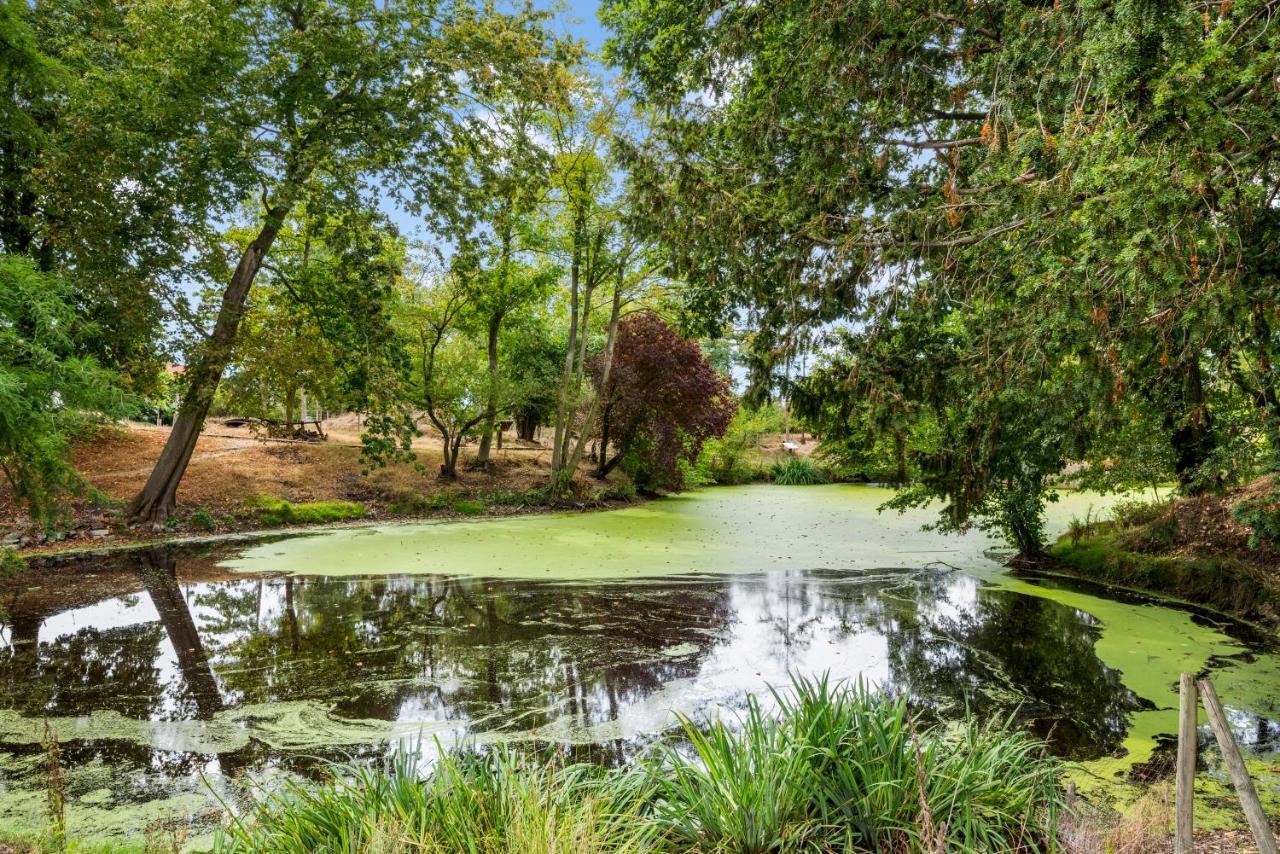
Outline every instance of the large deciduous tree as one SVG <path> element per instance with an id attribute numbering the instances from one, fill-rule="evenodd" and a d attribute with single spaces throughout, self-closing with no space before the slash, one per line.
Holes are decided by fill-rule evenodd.
<path id="1" fill-rule="evenodd" d="M 167 516 L 220 379 L 229 361 L 251 286 L 287 219 L 317 186 L 364 186 L 378 178 L 413 187 L 420 207 L 438 212 L 452 204 L 455 145 L 467 107 L 463 92 L 470 72 L 489 73 L 499 66 L 493 51 L 534 51 L 546 40 L 531 13 L 509 16 L 435 0 L 383 3 L 372 0 L 299 0 L 293 4 L 262 0 L 225 8 L 232 48 L 223 68 L 210 71 L 222 75 L 207 104 L 207 127 L 175 148 L 176 158 L 215 158 L 214 183 L 236 203 L 251 190 L 259 200 L 256 223 L 222 292 L 213 328 L 190 355 L 183 399 L 172 433 L 145 487 L 129 506 L 130 517 L 157 523 Z"/>

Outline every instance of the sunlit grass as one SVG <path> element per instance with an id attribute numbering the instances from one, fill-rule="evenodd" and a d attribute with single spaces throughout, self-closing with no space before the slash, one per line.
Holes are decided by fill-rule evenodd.
<path id="1" fill-rule="evenodd" d="M 246 506 L 262 524 L 270 525 L 322 523 L 362 518 L 367 514 L 367 508 L 361 503 L 345 501 L 323 501 L 300 503 L 292 503 L 278 498 L 267 496 L 258 496 L 246 502 Z"/>

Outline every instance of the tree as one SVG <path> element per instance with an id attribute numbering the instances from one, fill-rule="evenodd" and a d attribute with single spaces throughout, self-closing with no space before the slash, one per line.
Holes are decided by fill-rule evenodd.
<path id="1" fill-rule="evenodd" d="M 419 206 L 440 212 L 452 205 L 453 144 L 466 108 L 463 93 L 470 71 L 493 72 L 493 48 L 535 53 L 545 40 L 531 13 L 505 17 L 460 6 L 442 6 L 431 0 L 386 4 L 363 0 L 307 0 L 285 8 L 265 1 L 234 6 L 225 13 L 237 23 L 233 53 L 210 105 L 211 126 L 197 141 L 195 156 L 217 156 L 221 182 L 239 195 L 255 184 L 261 200 L 253 232 L 223 290 L 214 327 L 190 356 L 184 397 L 170 437 L 145 487 L 128 507 L 130 517 L 158 524 L 173 510 L 178 486 L 223 373 L 230 359 L 250 288 L 288 217 L 312 194 L 336 186 L 362 186 L 374 176 L 399 177 L 414 188 Z"/>
<path id="2" fill-rule="evenodd" d="M 483 78 L 478 95 L 485 100 L 484 131 L 475 135 L 467 156 L 468 181 L 460 206 L 462 213 L 457 238 L 465 244 L 461 249 L 477 256 L 467 280 L 474 309 L 485 322 L 489 382 L 485 420 L 474 464 L 487 467 L 500 406 L 500 340 L 503 324 L 512 313 L 546 297 L 557 271 L 547 266 L 532 268 L 520 260 L 528 254 L 531 220 L 550 192 L 554 158 L 547 146 L 547 117 L 567 104 L 579 51 L 571 43 L 560 43 L 545 62 L 537 55 L 515 57 L 510 73 Z"/>
<path id="3" fill-rule="evenodd" d="M 377 363 L 403 360 L 390 326 L 389 307 L 404 261 L 404 244 L 384 216 L 366 209 L 355 199 L 335 209 L 300 207 L 279 235 L 272 260 L 265 262 L 239 331 L 232 372 L 223 386 L 229 391 L 228 400 L 240 413 L 273 419 L 282 414 L 286 427 L 293 427 L 300 403 L 308 395 L 313 406 L 336 410 L 344 408 L 370 411 L 370 384 Z M 233 229 L 227 243 L 235 247 L 242 233 Z"/>
<path id="4" fill-rule="evenodd" d="M 1075 459 L 1130 415 L 1129 397 L 1154 416 L 1186 492 L 1218 486 L 1222 385 L 1234 382 L 1253 404 L 1256 433 L 1274 432 L 1274 267 L 1262 260 L 1276 244 L 1274 205 L 1280 186 L 1274 130 L 1280 117 L 1280 95 L 1270 83 L 1280 53 L 1265 0 L 1207 8 L 1194 4 L 1099 6 L 1087 0 L 1049 4 L 868 2 L 831 6 L 800 0 L 761 11 L 749 3 L 717 8 L 663 1 L 638 5 L 614 0 L 604 10 L 617 35 L 609 47 L 653 121 L 653 133 L 622 149 L 647 227 L 691 286 L 689 312 L 715 328 L 745 308 L 760 321 L 751 363 L 761 373 L 787 357 L 798 330 L 851 321 L 867 333 L 849 338 L 851 363 L 920 313 L 941 326 L 958 322 L 966 332 L 930 375 L 960 372 L 963 403 L 941 421 L 993 442 L 966 493 L 1011 489 L 1019 456 L 1030 450 L 1041 475 L 1068 451 Z M 1074 435 L 1053 426 L 1043 448 L 1029 449 L 1016 429 L 991 430 L 982 419 L 1037 404 L 1043 413 L 1070 412 L 1088 429 Z M 876 395 L 868 381 L 831 387 L 835 394 Z"/>
<path id="5" fill-rule="evenodd" d="M 424 275 L 418 282 L 405 285 L 397 313 L 397 321 L 405 337 L 412 342 L 413 364 L 409 386 L 414 399 L 441 436 L 443 457 L 439 475 L 442 480 L 455 480 L 462 444 L 484 420 L 488 411 L 487 380 L 484 364 L 484 351 L 473 335 L 476 320 L 469 299 L 469 291 L 451 271 L 437 279 Z"/>
<path id="6" fill-rule="evenodd" d="M 513 325 L 508 346 L 507 362 L 510 366 L 511 408 L 518 438 L 527 442 L 532 442 L 539 427 L 547 423 L 554 414 L 565 343 L 552 332 L 550 318 L 534 314 Z"/>
<path id="7" fill-rule="evenodd" d="M 597 477 L 604 477 L 630 455 L 635 471 L 642 473 L 642 484 L 668 489 L 681 489 L 683 482 L 678 462 L 695 462 L 706 440 L 723 436 L 738 407 L 728 381 L 709 364 L 696 341 L 683 339 L 654 312 L 639 312 L 621 321 L 610 366 L 600 356 L 593 361 L 592 374 L 601 403 Z"/>
<path id="8" fill-rule="evenodd" d="M 66 497 L 81 490 L 82 483 L 69 462 L 71 439 L 83 428 L 101 417 L 120 414 L 124 405 L 116 378 L 90 358 L 80 355 L 76 343 L 84 328 L 74 310 L 71 289 L 61 280 L 39 271 L 29 258 L 0 253 L 0 466 L 17 503 L 24 504 L 31 515 L 49 526 L 56 523 Z"/>

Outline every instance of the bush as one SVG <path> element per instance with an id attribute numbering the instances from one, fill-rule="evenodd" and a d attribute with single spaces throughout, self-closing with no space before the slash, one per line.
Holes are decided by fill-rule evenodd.
<path id="1" fill-rule="evenodd" d="M 198 508 L 189 517 L 188 524 L 192 529 L 203 531 L 212 531 L 217 527 L 216 523 L 211 514 L 206 508 Z"/>
<path id="2" fill-rule="evenodd" d="M 0 546 L 0 579 L 20 573 L 24 570 L 26 565 L 24 557 L 15 549 L 5 546 Z"/>
<path id="3" fill-rule="evenodd" d="M 830 483 L 832 479 L 830 472 L 807 459 L 794 457 L 775 462 L 770 469 L 771 476 L 774 482 L 781 485 L 810 485 Z"/>
<path id="4" fill-rule="evenodd" d="M 545 505 L 547 501 L 547 493 L 545 489 L 533 488 L 535 489 L 523 490 L 496 491 L 483 496 L 484 500 L 491 505 L 499 506 L 534 507 Z"/>
<path id="5" fill-rule="evenodd" d="M 263 525 L 302 524 L 322 523 L 362 518 L 368 513 L 364 505 L 356 502 L 338 501 L 325 501 L 294 504 L 275 497 L 260 496 L 249 501 L 246 505 Z"/>
<path id="6" fill-rule="evenodd" d="M 1249 547 L 1256 549 L 1263 545 L 1273 545 L 1280 544 L 1280 493 L 1274 492 L 1263 497 L 1241 501 L 1231 509 L 1233 519 L 1250 528 Z"/>
<path id="7" fill-rule="evenodd" d="M 1140 499 L 1130 499 L 1117 502 L 1111 510 L 1111 517 L 1117 528 L 1122 529 L 1136 528 L 1150 524 L 1166 514 L 1171 507 L 1172 502 L 1168 500 L 1152 502 Z"/>
<path id="8" fill-rule="evenodd" d="M 631 501 L 636 498 L 637 492 L 635 485 L 629 479 L 623 478 L 616 483 L 608 486 L 600 491 L 597 495 L 597 500 L 608 501 L 612 500 L 621 501 Z"/>
<path id="9" fill-rule="evenodd" d="M 782 431 L 784 418 L 777 406 L 767 406 L 754 410 L 739 409 L 724 437 L 706 442 L 698 460 L 697 467 L 704 481 L 725 485 L 734 485 L 767 479 L 767 472 L 763 466 L 751 459 L 751 452 L 758 448 L 763 436 Z"/>

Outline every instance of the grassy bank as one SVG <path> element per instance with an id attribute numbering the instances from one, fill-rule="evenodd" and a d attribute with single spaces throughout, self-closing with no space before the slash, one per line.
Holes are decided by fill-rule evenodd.
<path id="1" fill-rule="evenodd" d="M 1118 504 L 1110 517 L 1099 520 L 1076 520 L 1067 533 L 1048 551 L 1057 568 L 1087 579 L 1175 598 L 1269 627 L 1280 626 L 1280 566 L 1273 548 L 1259 543 L 1250 528 L 1239 521 L 1233 511 L 1254 492 L 1271 489 L 1269 482 L 1235 494 L 1143 503 L 1133 502 Z"/>
<path id="2" fill-rule="evenodd" d="M 225 852 L 399 851 L 474 852 L 844 851 L 1045 850 L 1057 836 L 1058 766 L 1037 740 L 1005 727 L 968 721 L 949 729 L 916 729 L 903 703 L 862 689 L 801 681 L 781 700 L 779 716 L 767 715 L 754 703 L 739 726 L 683 724 L 687 743 L 682 749 L 664 748 L 647 760 L 617 771 L 501 752 L 448 756 L 423 778 L 408 757 L 380 770 L 341 768 L 331 780 L 319 786 L 296 785 L 262 799 L 255 813 L 231 823 L 216 847 Z"/>
<path id="3" fill-rule="evenodd" d="M 1110 533 L 1086 537 L 1074 543 L 1063 540 L 1050 549 L 1050 554 L 1063 568 L 1088 579 L 1179 599 L 1260 624 L 1280 626 L 1280 591 L 1256 568 L 1228 557 L 1218 556 L 1169 556 L 1133 551 L 1123 533 Z"/>

